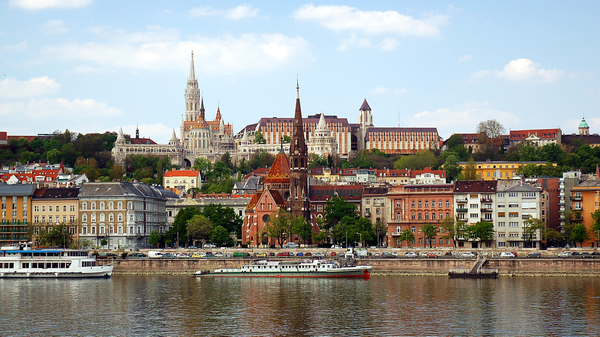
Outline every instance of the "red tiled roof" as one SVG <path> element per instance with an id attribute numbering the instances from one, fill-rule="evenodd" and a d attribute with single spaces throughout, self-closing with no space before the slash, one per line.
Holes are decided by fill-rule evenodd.
<path id="1" fill-rule="evenodd" d="M 290 173 L 289 162 L 287 156 L 283 153 L 279 153 L 276 158 L 267 175 L 266 179 L 264 180 L 264 184 L 274 183 L 279 182 L 290 182 Z"/>
<path id="2" fill-rule="evenodd" d="M 152 144 L 150 145 L 158 144 L 149 138 L 130 138 L 131 145 L 132 144 L 140 145 L 147 144 Z"/>
<path id="3" fill-rule="evenodd" d="M 535 130 L 514 130 L 510 131 L 510 139 L 525 139 L 533 134 L 543 139 L 552 139 L 557 137 L 560 132 L 560 129 L 539 129 Z"/>
<path id="4" fill-rule="evenodd" d="M 169 171 L 165 172 L 164 177 L 197 177 L 199 176 L 199 172 L 195 170 L 172 170 L 174 171 Z"/>
<path id="5" fill-rule="evenodd" d="M 411 170 L 410 173 L 411 178 L 415 178 L 418 175 L 429 173 L 436 175 L 438 175 L 442 178 L 446 178 L 446 174 L 445 170 L 433 170 L 428 167 L 427 167 L 423 170 Z"/>

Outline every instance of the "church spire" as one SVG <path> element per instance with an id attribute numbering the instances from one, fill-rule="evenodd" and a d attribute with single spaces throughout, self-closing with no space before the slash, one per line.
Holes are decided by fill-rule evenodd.
<path id="1" fill-rule="evenodd" d="M 196 121 L 199 116 L 200 91 L 198 87 L 198 82 L 195 76 L 195 72 L 193 54 L 192 50 L 191 56 L 190 73 L 188 78 L 184 96 L 185 96 L 186 113 L 185 114 L 185 121 Z"/>
<path id="2" fill-rule="evenodd" d="M 305 140 L 303 122 L 299 94 L 299 85 L 297 79 L 297 95 L 294 122 L 292 132 L 292 137 L 290 147 L 290 192 L 289 207 L 292 214 L 297 217 L 303 217 L 310 222 L 310 208 L 309 201 L 307 197 L 309 195 L 308 190 L 308 148 Z"/>

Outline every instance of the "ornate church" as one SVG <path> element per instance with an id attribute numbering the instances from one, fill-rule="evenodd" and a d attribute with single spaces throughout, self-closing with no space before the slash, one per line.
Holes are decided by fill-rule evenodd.
<path id="1" fill-rule="evenodd" d="M 211 121 L 206 119 L 203 99 L 200 92 L 195 74 L 193 52 L 191 58 L 190 72 L 185 90 L 185 114 L 182 118 L 180 129 L 180 139 L 178 139 L 174 130 L 168 144 L 156 144 L 150 141 L 139 141 L 139 133 L 136 131 L 136 137 L 128 142 L 120 128 L 112 153 L 115 163 L 124 165 L 127 156 L 135 155 L 169 156 L 172 164 L 182 166 L 193 166 L 196 158 L 205 158 L 213 162 L 220 160 L 221 156 L 227 152 L 234 156 L 235 150 L 233 135 L 233 124 L 224 124 L 219 107 L 217 110 L 215 119 Z"/>

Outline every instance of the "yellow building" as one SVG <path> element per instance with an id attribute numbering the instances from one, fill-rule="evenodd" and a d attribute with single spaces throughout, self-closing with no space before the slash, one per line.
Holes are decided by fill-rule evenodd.
<path id="1" fill-rule="evenodd" d="M 547 162 L 543 161 L 511 162 L 513 161 L 480 161 L 478 162 L 474 162 L 475 165 L 476 175 L 479 180 L 488 180 L 511 179 L 520 172 L 521 168 L 529 164 L 534 164 L 538 166 L 547 164 Z M 459 162 L 458 165 L 462 168 L 462 172 L 464 172 L 469 162 Z"/>
<path id="2" fill-rule="evenodd" d="M 1 207 L 0 220 L 0 245 L 4 246 L 10 244 L 28 240 L 28 225 L 31 221 L 31 200 L 35 187 L 33 184 L 22 184 L 6 185 L 0 184 Z"/>
<path id="3" fill-rule="evenodd" d="M 591 214 L 600 208 L 600 180 L 594 179 L 592 180 L 587 180 L 578 185 L 573 187 L 571 191 L 571 195 L 572 221 L 575 223 L 583 223 L 586 227 L 588 231 L 588 235 L 589 239 L 582 242 L 582 247 L 597 247 L 600 240 L 600 233 L 592 231 L 594 220 L 591 216 Z"/>
<path id="4" fill-rule="evenodd" d="M 33 211 L 32 216 L 33 220 L 31 226 L 32 241 L 37 245 L 37 241 L 40 231 L 44 230 L 50 232 L 56 226 L 62 224 L 66 225 L 67 232 L 70 236 L 70 242 L 78 242 L 78 200 L 79 188 L 43 188 L 35 191 L 32 200 Z"/>

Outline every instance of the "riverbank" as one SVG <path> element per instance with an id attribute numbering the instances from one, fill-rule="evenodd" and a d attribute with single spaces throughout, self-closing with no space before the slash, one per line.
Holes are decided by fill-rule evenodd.
<path id="1" fill-rule="evenodd" d="M 525 277 L 540 276 L 553 276 L 600 277 L 600 259 L 570 259 L 548 258 L 534 259 L 519 258 L 515 259 L 490 259 L 483 268 L 498 269 L 500 277 L 508 277 L 521 276 Z M 131 259 L 99 260 L 100 263 L 114 263 L 113 275 L 193 275 L 197 270 L 210 271 L 219 268 L 238 268 L 245 264 L 252 263 L 250 259 L 221 258 L 217 259 Z M 382 275 L 413 276 L 427 275 L 434 276 L 447 276 L 450 269 L 469 268 L 475 260 L 469 259 L 439 258 L 419 258 L 413 259 L 399 258 L 394 259 L 370 258 L 361 260 L 360 264 L 373 265 L 372 276 Z"/>

